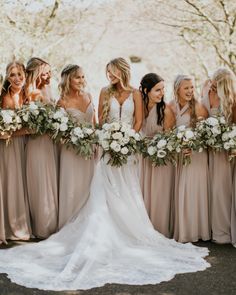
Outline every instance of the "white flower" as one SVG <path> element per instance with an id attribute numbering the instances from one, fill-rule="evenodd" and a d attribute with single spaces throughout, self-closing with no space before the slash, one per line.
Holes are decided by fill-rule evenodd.
<path id="1" fill-rule="evenodd" d="M 110 124 L 110 128 L 115 131 L 115 130 L 119 130 L 120 128 L 120 124 L 118 122 L 114 122 Z"/>
<path id="2" fill-rule="evenodd" d="M 180 125 L 178 128 L 179 131 L 184 131 L 186 128 L 186 126 L 184 125 Z"/>
<path id="3" fill-rule="evenodd" d="M 112 134 L 112 138 L 116 140 L 120 140 L 124 137 L 123 136 L 121 132 L 116 132 Z"/>
<path id="4" fill-rule="evenodd" d="M 62 132 L 67 130 L 68 129 L 68 125 L 66 123 L 62 123 L 62 125 L 61 123 L 59 128 L 61 132 L 62 130 Z"/>
<path id="5" fill-rule="evenodd" d="M 230 143 L 226 142 L 224 144 L 224 148 L 225 150 L 229 150 L 231 147 Z"/>
<path id="6" fill-rule="evenodd" d="M 157 153 L 158 158 L 164 158 L 165 157 L 167 153 L 163 150 L 158 150 Z"/>
<path id="7" fill-rule="evenodd" d="M 134 137 L 136 141 L 140 141 L 141 137 L 140 139 L 140 134 L 139 133 L 135 133 L 135 136 Z"/>
<path id="8" fill-rule="evenodd" d="M 121 132 L 125 132 L 126 134 L 127 130 L 131 129 L 130 128 L 130 125 L 123 123 L 121 128 Z"/>
<path id="9" fill-rule="evenodd" d="M 173 148 L 171 144 L 169 144 L 168 143 L 167 148 L 169 151 L 173 151 Z"/>
<path id="10" fill-rule="evenodd" d="M 194 134 L 193 131 L 190 130 L 186 130 L 185 134 L 185 138 L 189 140 L 190 139 L 194 138 Z"/>
<path id="11" fill-rule="evenodd" d="M 220 134 L 221 132 L 220 127 L 219 126 L 215 126 L 211 129 L 213 134 L 216 135 Z"/>
<path id="12" fill-rule="evenodd" d="M 133 129 L 128 129 L 126 133 L 129 137 L 134 137 L 135 139 L 135 130 Z"/>
<path id="13" fill-rule="evenodd" d="M 105 150 L 109 150 L 109 145 L 108 141 L 102 141 L 101 144 L 103 149 Z"/>
<path id="14" fill-rule="evenodd" d="M 66 113 L 65 110 L 64 111 L 61 107 L 60 109 L 56 111 L 53 115 L 53 119 L 57 119 L 62 118 L 64 117 Z"/>
<path id="15" fill-rule="evenodd" d="M 54 129 L 58 130 L 60 128 L 60 124 L 57 122 L 55 122 L 52 124 Z"/>
<path id="16" fill-rule="evenodd" d="M 225 124 L 226 122 L 224 117 L 220 117 L 220 122 L 221 124 Z"/>
<path id="17" fill-rule="evenodd" d="M 162 139 L 158 141 L 157 146 L 158 149 L 161 149 L 166 146 L 167 142 L 165 139 Z"/>
<path id="18" fill-rule="evenodd" d="M 68 117 L 65 116 L 61 118 L 61 123 L 67 123 L 68 121 Z"/>
<path id="19" fill-rule="evenodd" d="M 206 119 L 206 123 L 211 126 L 215 126 L 219 124 L 217 119 L 213 117 L 210 117 Z"/>
<path id="20" fill-rule="evenodd" d="M 119 145 L 117 141 L 113 140 L 115 141 L 112 141 L 110 145 L 111 149 L 112 149 L 116 152 L 119 152 L 121 150 L 121 146 Z"/>
<path id="21" fill-rule="evenodd" d="M 16 117 L 16 122 L 19 123 L 21 123 L 22 122 L 20 117 L 17 115 L 16 115 L 15 119 Z"/>
<path id="22" fill-rule="evenodd" d="M 177 147 L 176 150 L 177 153 L 180 153 L 181 152 L 181 148 L 179 147 Z"/>
<path id="23" fill-rule="evenodd" d="M 203 148 L 201 146 L 198 151 L 199 153 L 203 152 Z"/>
<path id="24" fill-rule="evenodd" d="M 154 155 L 156 152 L 156 147 L 152 146 L 148 147 L 147 151 L 150 156 Z"/>
<path id="25" fill-rule="evenodd" d="M 101 127 L 105 130 L 109 130 L 110 129 L 110 125 L 107 123 L 106 123 Z"/>
<path id="26" fill-rule="evenodd" d="M 93 129 L 84 127 L 83 129 L 84 133 L 88 134 L 86 135 L 91 135 L 93 133 Z"/>
<path id="27" fill-rule="evenodd" d="M 227 141 L 230 136 L 231 135 L 227 132 L 226 132 L 222 134 L 222 139 L 223 141 Z"/>
<path id="28" fill-rule="evenodd" d="M 38 110 L 38 106 L 37 105 L 35 102 L 30 102 L 29 105 L 29 110 L 32 111 Z"/>
<path id="29" fill-rule="evenodd" d="M 122 149 L 121 147 L 121 153 L 125 155 L 129 152 L 128 148 L 127 147 L 123 147 Z"/>
<path id="30" fill-rule="evenodd" d="M 75 144 L 77 140 L 77 137 L 73 135 L 72 134 L 71 139 L 72 143 Z"/>
<path id="31" fill-rule="evenodd" d="M 82 129 L 79 127 L 77 127 L 73 129 L 73 134 L 78 137 L 81 138 L 85 137 L 84 136 Z"/>
<path id="32" fill-rule="evenodd" d="M 178 140 L 179 139 L 183 138 L 183 134 L 184 135 L 182 132 L 178 132 L 177 135 Z"/>
<path id="33" fill-rule="evenodd" d="M 13 119 L 11 113 L 4 110 L 2 112 L 2 117 L 5 124 L 9 124 L 12 123 Z"/>

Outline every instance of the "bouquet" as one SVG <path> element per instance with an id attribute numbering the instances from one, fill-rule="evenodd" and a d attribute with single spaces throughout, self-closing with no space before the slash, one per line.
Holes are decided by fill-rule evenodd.
<path id="1" fill-rule="evenodd" d="M 5 109 L 1 109 L 0 112 L 0 133 L 2 136 L 7 135 L 11 136 L 10 135 L 17 130 L 21 129 L 22 127 L 22 121 L 20 117 L 15 110 Z"/>
<path id="2" fill-rule="evenodd" d="M 231 161 L 236 155 L 236 126 L 234 123 L 233 125 L 227 126 L 225 131 L 222 135 L 223 148 L 224 150 L 229 152 L 229 160 Z"/>
<path id="3" fill-rule="evenodd" d="M 168 161 L 175 165 L 176 164 L 175 153 L 174 154 L 175 143 L 174 139 L 173 132 L 169 132 L 167 133 L 157 133 L 153 138 L 149 138 L 147 137 L 143 139 L 142 144 L 142 153 L 144 157 L 145 158 L 149 158 L 149 159 L 152 163 L 153 166 L 157 166 L 166 165 Z"/>
<path id="4" fill-rule="evenodd" d="M 76 151 L 76 153 L 83 157 L 87 159 L 91 158 L 94 152 L 94 146 L 97 142 L 97 137 L 95 131 L 91 126 L 80 124 L 80 125 L 73 128 L 70 132 L 69 145 L 73 147 Z"/>
<path id="5" fill-rule="evenodd" d="M 19 111 L 18 109 L 18 114 L 21 118 L 23 127 L 24 127 L 31 130 L 33 134 L 40 135 L 45 134 L 47 131 L 48 120 L 50 112 L 53 107 L 49 105 L 46 105 L 39 101 L 33 101 L 28 104 L 29 105 L 24 105 Z"/>
<path id="6" fill-rule="evenodd" d="M 97 134 L 99 139 L 99 145 L 103 148 L 102 158 L 107 157 L 108 159 L 107 164 L 114 166 L 119 167 L 128 162 L 129 156 L 133 155 L 139 151 L 139 143 L 141 139 L 140 135 L 135 130 L 131 128 L 131 126 L 125 123 L 119 122 L 114 122 L 109 124 L 106 123 L 103 125 L 101 130 L 97 130 Z"/>
<path id="7" fill-rule="evenodd" d="M 48 114 L 48 121 L 46 125 L 47 132 L 51 135 L 52 139 L 56 141 L 56 142 L 67 143 L 70 141 L 70 133 L 76 124 L 73 119 L 64 108 L 58 107 L 51 109 L 49 113 Z"/>
<path id="8" fill-rule="evenodd" d="M 203 144 L 202 139 L 199 135 L 199 133 L 195 130 L 187 127 L 183 125 L 182 125 L 172 130 L 175 134 L 175 138 L 173 147 L 177 153 L 182 153 L 183 158 L 182 156 L 183 165 L 187 165 L 187 164 L 191 163 L 191 154 L 193 151 L 198 152 L 202 152 L 203 150 Z"/>
<path id="9" fill-rule="evenodd" d="M 210 148 L 214 151 L 219 151 L 223 149 L 224 148 L 224 144 L 222 139 L 222 135 L 227 129 L 227 125 L 224 117 L 214 116 L 208 118 L 197 123 L 196 130 L 199 136 L 204 144 L 204 148 Z"/>

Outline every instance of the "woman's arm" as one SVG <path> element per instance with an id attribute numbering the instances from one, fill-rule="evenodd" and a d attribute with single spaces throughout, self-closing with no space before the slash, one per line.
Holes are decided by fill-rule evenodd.
<path id="1" fill-rule="evenodd" d="M 168 130 L 172 129 L 176 124 L 176 120 L 175 115 L 172 109 L 169 104 L 166 104 L 165 112 L 164 125 L 164 129 L 165 131 Z"/>
<path id="2" fill-rule="evenodd" d="M 136 132 L 140 131 L 141 127 L 142 127 L 143 119 L 143 105 L 142 98 L 141 94 L 139 90 L 134 90 L 133 94 L 134 104 L 135 109 L 134 110 L 134 123 L 133 128 Z"/>

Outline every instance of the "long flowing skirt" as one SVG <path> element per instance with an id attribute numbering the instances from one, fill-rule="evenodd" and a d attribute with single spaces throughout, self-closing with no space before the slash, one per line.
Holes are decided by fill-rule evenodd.
<path id="1" fill-rule="evenodd" d="M 173 212 L 174 190 L 174 184 L 175 168 L 170 163 L 164 166 L 156 167 L 152 166 L 152 163 L 147 159 L 143 159 L 142 172 L 142 192 L 143 190 L 144 201 L 148 214 L 153 225 L 156 230 L 164 235 L 169 238 L 173 236 Z"/>
<path id="2" fill-rule="evenodd" d="M 210 151 L 209 154 L 209 160 L 210 184 L 210 192 L 211 214 L 212 236 L 212 240 L 218 243 L 231 243 L 231 218 L 232 196 L 232 166 L 228 159 L 227 153 L 223 152 L 218 152 L 214 153 Z"/>
<path id="3" fill-rule="evenodd" d="M 30 229 L 29 210 L 28 212 L 27 195 L 25 172 L 25 140 L 24 136 L 20 136 L 12 138 L 10 143 L 7 146 L 4 139 L 0 141 L 0 153 L 1 157 L 0 166 L 0 242 L 6 242 L 7 239 L 16 240 L 29 240 L 31 231 Z"/>
<path id="4" fill-rule="evenodd" d="M 74 150 L 66 148 L 64 145 L 61 150 L 60 157 L 60 169 L 59 202 L 59 229 L 67 223 L 75 216 L 77 216 L 79 211 L 85 204 L 89 196 L 91 183 L 94 171 L 94 159 L 89 159 L 87 160 L 76 154 Z"/>
<path id="5" fill-rule="evenodd" d="M 57 150 L 51 139 L 46 135 L 45 135 L 34 138 L 29 138 L 27 143 L 26 152 L 26 171 L 27 179 L 28 195 L 31 218 L 33 235 L 40 238 L 46 238 L 51 234 L 56 232 L 58 227 L 58 159 Z"/>
<path id="6" fill-rule="evenodd" d="M 180 242 L 195 242 L 200 239 L 205 240 L 210 240 L 210 227 L 209 204 L 209 180 L 207 156 L 206 152 L 201 153 L 194 153 L 191 157 L 191 163 L 186 166 L 179 164 L 176 175 L 175 200 L 174 211 L 175 209 L 174 234 L 174 238 Z"/>
<path id="7" fill-rule="evenodd" d="M 191 244 L 180 244 L 173 240 L 169 240 L 161 234 L 154 230 L 146 212 L 138 177 L 136 165 L 130 163 L 120 168 L 109 167 L 102 160 L 95 169 L 95 174 L 91 186 L 90 197 L 85 206 L 81 209 L 77 218 L 66 225 L 57 233 L 53 235 L 47 240 L 34 244 L 21 246 L 6 250 L 0 251 L 0 272 L 7 273 L 9 278 L 16 283 L 29 287 L 54 290 L 64 290 L 87 289 L 101 286 L 107 283 L 134 284 L 134 285 L 153 284 L 172 279 L 176 273 L 193 272 L 206 269 L 210 265 L 202 258 L 208 254 L 208 249 L 195 247 Z"/>

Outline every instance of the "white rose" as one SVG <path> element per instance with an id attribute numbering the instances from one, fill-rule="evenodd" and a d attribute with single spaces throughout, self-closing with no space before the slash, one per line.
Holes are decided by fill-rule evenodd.
<path id="1" fill-rule="evenodd" d="M 106 141 L 102 141 L 101 144 L 103 149 L 105 150 L 109 150 L 109 143 Z"/>
<path id="2" fill-rule="evenodd" d="M 222 139 L 223 141 L 227 141 L 230 136 L 228 132 L 226 132 L 222 134 Z"/>
<path id="3" fill-rule="evenodd" d="M 136 141 L 140 141 L 141 137 L 140 139 L 140 134 L 139 133 L 135 133 L 135 136 L 134 137 Z"/>
<path id="4" fill-rule="evenodd" d="M 105 130 L 109 130 L 110 129 L 110 125 L 108 123 L 104 123 L 106 124 L 103 124 L 102 128 Z"/>
<path id="5" fill-rule="evenodd" d="M 229 150 L 231 147 L 231 145 L 227 142 L 224 143 L 224 148 L 225 150 Z"/>
<path id="6" fill-rule="evenodd" d="M 167 153 L 163 150 L 158 150 L 157 153 L 158 158 L 164 158 L 165 157 Z"/>
<path id="7" fill-rule="evenodd" d="M 169 151 L 173 151 L 173 147 L 169 144 L 168 146 L 167 144 L 167 148 Z"/>
<path id="8" fill-rule="evenodd" d="M 125 155 L 129 152 L 128 148 L 127 147 L 123 147 L 122 149 L 121 147 L 121 153 Z"/>
<path id="9" fill-rule="evenodd" d="M 93 133 L 93 129 L 89 128 L 85 128 L 87 127 L 83 128 L 84 133 L 87 133 L 85 134 L 91 135 Z"/>
<path id="10" fill-rule="evenodd" d="M 135 130 L 133 129 L 128 129 L 126 133 L 129 137 L 135 137 Z"/>
<path id="11" fill-rule="evenodd" d="M 189 130 L 186 130 L 185 134 L 185 138 L 187 139 L 191 139 L 195 136 L 194 135 L 193 131 Z"/>
<path id="12" fill-rule="evenodd" d="M 184 125 L 180 125 L 178 128 L 179 131 L 184 131 L 186 128 L 186 126 Z"/>
<path id="13" fill-rule="evenodd" d="M 177 135 L 178 140 L 179 139 L 183 138 L 183 134 L 184 135 L 182 132 L 178 132 Z"/>
<path id="14" fill-rule="evenodd" d="M 176 150 L 177 153 L 180 153 L 181 152 L 181 148 L 179 147 L 177 147 Z"/>
<path id="15" fill-rule="evenodd" d="M 124 137 L 123 136 L 121 132 L 116 132 L 112 134 L 112 138 L 116 140 L 120 140 Z"/>
<path id="16" fill-rule="evenodd" d="M 157 144 L 157 148 L 160 149 L 166 146 L 167 142 L 165 139 L 160 139 L 162 140 L 159 140 Z"/>
<path id="17" fill-rule="evenodd" d="M 206 123 L 211 126 L 215 126 L 219 124 L 217 119 L 213 117 L 210 117 L 206 119 Z"/>
<path id="18" fill-rule="evenodd" d="M 220 117 L 220 122 L 221 124 L 225 124 L 226 122 L 224 117 Z"/>
<path id="19" fill-rule="evenodd" d="M 150 156 L 154 155 L 156 152 L 156 148 L 154 146 L 150 146 L 150 148 L 149 146 L 147 151 Z"/>
<path id="20" fill-rule="evenodd" d="M 127 132 L 128 129 L 130 129 L 130 125 L 123 123 L 121 128 L 121 132 L 125 132 L 123 133 Z"/>
<path id="21" fill-rule="evenodd" d="M 218 127 L 220 126 L 215 126 L 211 129 L 213 134 L 216 135 L 220 134 L 221 132 L 220 128 Z"/>
<path id="22" fill-rule="evenodd" d="M 22 122 L 21 118 L 17 115 L 16 117 L 16 121 L 17 123 L 21 123 Z"/>
<path id="23" fill-rule="evenodd" d="M 77 137 L 73 135 L 71 137 L 72 144 L 73 142 L 75 144 L 77 140 Z"/>
<path id="24" fill-rule="evenodd" d="M 81 138 L 85 137 L 84 136 L 82 129 L 79 127 L 77 127 L 73 129 L 73 134 L 78 137 Z"/>
<path id="25" fill-rule="evenodd" d="M 39 109 L 38 108 L 38 107 L 35 102 L 30 102 L 29 105 L 29 110 L 32 111 Z"/>
<path id="26" fill-rule="evenodd" d="M 59 126 L 60 131 L 64 132 L 65 131 L 69 128 L 68 127 L 66 123 L 64 123 L 60 124 L 60 128 Z"/>
<path id="27" fill-rule="evenodd" d="M 67 123 L 68 121 L 68 117 L 65 117 L 65 116 L 61 118 L 61 123 Z"/>
<path id="28" fill-rule="evenodd" d="M 2 111 L 2 117 L 5 124 L 8 124 L 12 123 L 12 116 L 7 112 Z"/>
<path id="29" fill-rule="evenodd" d="M 53 128 L 57 130 L 60 128 L 60 124 L 56 122 L 54 123 L 53 124 Z"/>
<path id="30" fill-rule="evenodd" d="M 120 145 L 116 142 L 118 141 L 112 141 L 110 145 L 111 149 L 112 149 L 116 152 L 119 152 L 121 149 Z"/>

